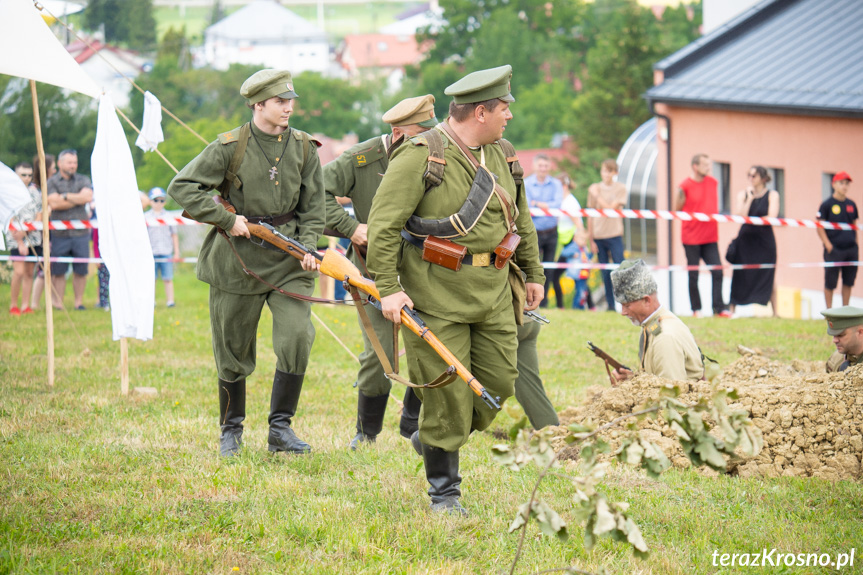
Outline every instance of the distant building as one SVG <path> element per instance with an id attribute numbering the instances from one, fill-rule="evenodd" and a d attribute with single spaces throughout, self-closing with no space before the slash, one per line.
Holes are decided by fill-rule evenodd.
<path id="1" fill-rule="evenodd" d="M 414 35 L 364 34 L 346 36 L 337 53 L 337 60 L 350 78 L 357 80 L 377 80 L 384 79 L 390 91 L 398 89 L 404 76 L 405 67 L 420 63 L 427 48 L 419 45 Z"/>
<path id="2" fill-rule="evenodd" d="M 438 30 L 445 22 L 443 15 L 443 11 L 440 7 L 438 1 L 434 1 L 420 5 L 405 11 L 396 16 L 396 21 L 382 28 L 378 31 L 383 34 L 408 35 L 415 35 L 419 30 L 428 28 L 433 31 Z"/>
<path id="3" fill-rule="evenodd" d="M 281 6 L 274 0 L 256 0 L 204 30 L 204 46 L 198 62 L 224 71 L 232 63 L 256 65 L 269 68 L 289 69 L 293 74 L 305 71 L 327 72 L 330 64 L 330 47 L 325 33 L 290 10 Z"/>
<path id="4" fill-rule="evenodd" d="M 67 45 L 66 49 L 83 69 L 104 91 L 110 95 L 114 104 L 119 107 L 128 107 L 130 92 L 133 88 L 129 80 L 134 80 L 142 72 L 151 67 L 151 62 L 136 52 L 116 47 L 95 39 L 91 39 L 86 42 L 80 40 Z"/>
<path id="5" fill-rule="evenodd" d="M 863 79 L 858 58 L 863 50 L 863 2 L 856 0 L 765 0 L 655 65 L 655 86 L 644 94 L 656 116 L 654 166 L 640 166 L 640 176 L 655 174 L 655 189 L 644 188 L 644 205 L 667 210 L 680 182 L 689 175 L 692 154 L 703 152 L 711 156 L 720 188 L 720 212 L 729 213 L 734 194 L 748 185 L 746 174 L 752 165 L 765 165 L 774 179 L 770 185 L 782 195 L 780 217 L 812 220 L 821 201 L 831 194 L 830 182 L 834 173 L 844 170 L 856 178 L 849 197 L 863 206 Z M 790 264 L 823 261 L 821 244 L 813 228 L 774 227 L 779 252 L 776 279 L 781 301 L 783 288 L 798 298 L 795 311 L 805 317 L 818 317 L 817 312 L 824 307 L 822 268 L 794 267 Z M 678 222 L 656 224 L 656 259 L 659 264 L 685 264 Z M 720 253 L 738 232 L 738 224 L 720 224 Z M 685 273 L 674 278 L 674 294 L 685 296 Z M 852 297 L 859 304 L 863 295 L 863 280 L 858 278 Z M 640 146 L 629 146 L 630 154 Z"/>

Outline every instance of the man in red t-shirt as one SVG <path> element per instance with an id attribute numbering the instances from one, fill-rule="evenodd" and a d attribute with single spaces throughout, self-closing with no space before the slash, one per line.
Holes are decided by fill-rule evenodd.
<path id="1" fill-rule="evenodd" d="M 710 176 L 712 162 L 706 154 L 699 153 L 694 156 L 691 163 L 693 175 L 681 183 L 674 207 L 674 211 L 714 214 L 718 212 L 717 180 Z M 688 266 L 698 266 L 701 259 L 705 264 L 713 266 L 721 265 L 718 247 L 718 222 L 683 221 L 681 235 Z M 723 317 L 731 317 L 722 298 L 722 272 L 719 268 L 711 270 L 713 314 Z M 700 272 L 696 269 L 689 271 L 689 293 L 693 315 L 697 316 L 701 309 L 701 299 L 698 287 L 698 276 Z"/>

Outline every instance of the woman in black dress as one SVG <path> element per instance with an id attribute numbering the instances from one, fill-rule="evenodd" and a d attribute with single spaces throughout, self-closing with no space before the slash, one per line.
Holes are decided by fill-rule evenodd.
<path id="1" fill-rule="evenodd" d="M 770 301 L 774 318 L 778 317 L 775 286 L 774 282 L 775 268 L 768 269 L 734 270 L 732 280 L 730 301 L 732 313 L 736 305 L 745 305 L 755 303 L 765 305 Z M 780 200 L 778 191 L 768 189 L 767 184 L 772 180 L 766 169 L 761 166 L 753 166 L 748 172 L 749 186 L 737 194 L 735 214 L 743 216 L 778 217 Z M 776 242 L 772 227 L 747 224 L 743 224 L 738 235 L 739 264 L 775 264 L 777 260 Z"/>

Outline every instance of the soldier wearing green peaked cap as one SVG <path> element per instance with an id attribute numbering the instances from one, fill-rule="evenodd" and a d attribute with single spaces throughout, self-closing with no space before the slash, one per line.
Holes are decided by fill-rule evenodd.
<path id="1" fill-rule="evenodd" d="M 516 324 L 508 263 L 504 257 L 498 262 L 494 251 L 513 229 L 522 238 L 512 259 L 526 274 L 526 305 L 533 310 L 542 299 L 544 277 L 534 232 L 522 185 L 516 183 L 508 159 L 516 165 L 515 153 L 505 153 L 501 139 L 507 122 L 511 119 L 509 83 L 510 66 L 470 74 L 445 90 L 453 97 L 446 122 L 410 140 L 396 150 L 375 197 L 369 219 L 368 265 L 382 296 L 383 316 L 397 323 L 404 304 L 416 310 L 429 327 L 488 390 L 503 401 L 512 395 L 516 374 Z M 422 390 L 418 432 L 412 436 L 412 444 L 423 456 L 433 510 L 454 513 L 466 513 L 460 502 L 459 448 L 466 443 L 471 432 L 487 428 L 497 414 L 459 380 L 445 387 Z M 417 384 L 434 380 L 447 366 L 419 337 L 404 331 L 410 379 Z M 423 241 L 428 236 L 444 238 L 466 253 L 459 266 L 445 267 L 422 259 Z M 434 163 L 444 167 L 440 180 L 431 183 L 425 176 Z M 473 193 L 486 194 L 486 203 L 469 203 Z M 493 194 L 492 175 L 497 178 L 500 194 Z M 463 226 L 455 232 L 455 219 Z"/>
<path id="2" fill-rule="evenodd" d="M 621 314 L 628 318 L 634 325 L 641 327 L 638 353 L 641 370 L 668 379 L 679 381 L 697 381 L 704 376 L 704 367 L 701 353 L 690 330 L 677 316 L 660 304 L 657 294 L 657 284 L 645 262 L 640 259 L 623 261 L 611 274 L 614 297 L 622 306 Z M 612 374 L 619 381 L 633 377 L 633 372 L 617 368 Z"/>
<path id="3" fill-rule="evenodd" d="M 837 308 L 832 308 L 821 312 L 827 321 L 827 333 L 832 337 L 836 350 L 828 360 L 826 366 L 827 372 L 843 371 L 850 367 L 863 362 L 863 309 L 852 306 L 844 306 Z"/>
<path id="4" fill-rule="evenodd" d="M 429 94 L 400 101 L 383 115 L 382 120 L 391 126 L 390 133 L 377 136 L 353 146 L 323 168 L 327 210 L 326 227 L 351 240 L 347 255 L 361 270 L 365 269 L 364 255 L 367 242 L 367 222 L 373 199 L 389 164 L 389 155 L 408 138 L 423 132 L 437 123 L 434 112 L 435 97 Z M 360 356 L 360 368 L 358 374 L 357 432 L 350 444 L 350 449 L 356 449 L 361 442 L 373 442 L 381 431 L 392 382 L 387 378 L 374 350 L 368 334 L 360 320 L 360 327 L 364 342 L 364 349 Z M 391 365 L 398 361 L 393 352 L 393 326 L 372 306 L 364 306 L 376 335 Z M 353 206 L 355 218 L 350 217 L 336 198 L 348 198 Z M 414 401 L 412 392 L 407 388 L 406 402 Z"/>
<path id="5" fill-rule="evenodd" d="M 283 252 L 264 249 L 250 242 L 246 222 L 269 223 L 282 233 L 313 249 L 323 231 L 325 215 L 323 180 L 317 148 L 320 144 L 309 135 L 289 126 L 295 94 L 290 71 L 267 69 L 255 73 L 243 83 L 240 93 L 253 113 L 251 122 L 222 134 L 176 175 L 167 191 L 196 220 L 213 224 L 201 247 L 197 268 L 198 278 L 210 285 L 210 313 L 214 354 L 218 378 L 220 438 L 220 454 L 232 457 L 241 448 L 245 407 L 246 379 L 256 368 L 256 336 L 261 313 L 266 303 L 273 315 L 273 348 L 277 359 L 271 396 L 268 447 L 271 452 L 307 453 L 311 447 L 296 436 L 291 426 L 297 408 L 315 332 L 311 323 L 309 302 L 282 296 L 269 285 L 306 296 L 313 292 L 316 266 L 311 255 L 301 262 Z M 236 215 L 213 201 L 208 193 L 216 189 L 235 206 Z M 267 284 L 246 275 L 234 249 L 249 269 L 257 273 Z M 216 227 L 228 233 L 230 240 L 218 236 Z"/>
<path id="6" fill-rule="evenodd" d="M 453 97 L 453 103 L 458 104 L 467 104 L 499 99 L 504 102 L 509 103 L 516 101 L 511 92 L 510 82 L 512 75 L 512 69 L 510 65 L 505 65 L 495 68 L 474 72 L 466 76 L 445 89 L 445 94 Z"/>

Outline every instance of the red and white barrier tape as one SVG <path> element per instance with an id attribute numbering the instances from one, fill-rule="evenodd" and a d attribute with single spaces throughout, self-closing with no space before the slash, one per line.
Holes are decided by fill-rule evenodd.
<path id="1" fill-rule="evenodd" d="M 817 220 L 801 220 L 785 218 L 755 217 L 734 215 L 676 212 L 662 210 L 606 209 L 599 210 L 586 207 L 576 211 L 564 211 L 556 209 L 531 208 L 530 212 L 532 216 L 605 217 L 609 218 L 667 220 L 692 221 L 749 224 L 761 226 L 794 227 L 815 229 L 820 228 L 835 230 L 856 230 L 863 229 L 863 225 L 855 225 L 843 223 L 835 223 Z"/>
<path id="2" fill-rule="evenodd" d="M 662 210 L 606 209 L 599 210 L 590 208 L 585 208 L 575 211 L 564 211 L 557 209 L 532 208 L 530 212 L 532 216 L 567 217 L 580 217 L 665 220 L 691 221 L 748 224 L 761 226 L 790 227 L 814 229 L 819 228 L 835 230 L 863 230 L 863 225 L 855 225 L 814 220 L 801 220 L 785 218 L 754 217 L 734 215 L 676 212 Z M 48 229 L 55 230 L 98 229 L 98 220 L 51 220 Z M 147 226 L 184 225 L 204 225 L 199 222 L 181 217 L 166 217 L 148 221 Z M 10 230 L 38 231 L 42 229 L 41 221 L 22 224 L 20 228 L 13 222 L 10 226 Z"/>
<path id="3" fill-rule="evenodd" d="M 861 261 L 850 261 L 848 262 L 802 262 L 778 265 L 779 264 L 741 264 L 709 265 L 692 266 L 684 265 L 649 266 L 653 271 L 692 271 L 722 269 L 739 270 L 772 269 L 781 267 L 800 268 L 828 268 L 837 267 L 860 266 Z M 543 267 L 547 269 L 600 270 L 612 270 L 617 268 L 619 264 L 610 263 L 606 264 L 596 263 L 572 263 L 544 262 Z M 75 263 L 103 263 L 102 258 L 51 257 L 50 262 Z M 31 256 L 20 256 L 0 255 L 0 261 L 23 261 L 32 262 L 41 261 L 45 258 Z M 197 263 L 198 259 L 193 257 L 176 259 L 156 258 L 156 262 Z"/>

